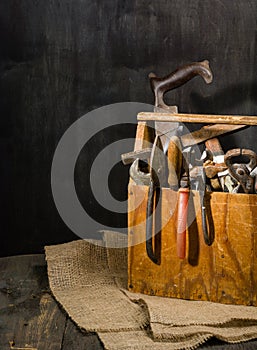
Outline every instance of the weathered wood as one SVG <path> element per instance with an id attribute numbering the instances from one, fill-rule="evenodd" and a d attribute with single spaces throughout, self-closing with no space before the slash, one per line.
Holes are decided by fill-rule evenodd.
<path id="1" fill-rule="evenodd" d="M 170 297 L 199 300 L 206 300 L 224 303 L 252 305 L 257 305 L 257 244 L 256 240 L 257 226 L 257 195 L 235 194 L 212 192 L 206 203 L 210 228 L 214 235 L 213 244 L 209 247 L 204 242 L 201 224 L 201 219 L 199 193 L 192 190 L 188 209 L 187 250 L 186 259 L 182 260 L 177 257 L 176 249 L 177 205 L 177 193 L 167 188 L 162 188 L 161 218 L 162 222 L 161 241 L 161 264 L 156 266 L 147 256 L 145 246 L 145 222 L 147 187 L 137 186 L 130 183 L 129 188 L 129 210 L 134 207 L 129 214 L 129 280 L 128 284 L 131 291 Z"/>
<path id="2" fill-rule="evenodd" d="M 191 145 L 198 144 L 212 138 L 241 129 L 245 127 L 244 125 L 239 125 L 217 124 L 211 125 L 213 124 L 205 126 L 204 126 L 200 129 L 188 134 L 184 135 L 181 136 L 181 142 L 184 147 L 187 147 Z"/>
<path id="3" fill-rule="evenodd" d="M 228 115 L 222 115 L 200 114 L 195 114 L 173 113 L 160 113 L 142 112 L 138 114 L 137 119 L 140 121 L 147 121 L 170 122 L 194 123 L 208 123 L 213 124 L 217 123 L 221 124 L 240 125 L 250 125 L 254 126 L 257 125 L 257 117 L 255 116 Z"/>
<path id="4" fill-rule="evenodd" d="M 98 338 L 95 334 L 84 334 L 69 320 L 67 315 L 59 306 L 49 291 L 45 260 L 43 255 L 32 255 L 28 256 L 20 256 L 4 258 L 0 258 L 0 350 L 58 350 L 96 349 L 98 350 L 103 348 Z"/>
<path id="5" fill-rule="evenodd" d="M 151 146 L 151 142 L 153 142 L 154 136 L 153 137 L 154 132 L 153 128 L 151 128 L 147 122 L 139 122 L 137 128 L 135 143 L 134 147 L 134 151 L 140 151 L 145 148 L 147 148 Z"/>
<path id="6" fill-rule="evenodd" d="M 80 330 L 72 321 L 73 320 L 68 319 L 63 339 L 62 346 L 61 350 L 99 350 L 103 349 L 103 346 L 102 346 L 98 337 L 96 334 L 87 333 Z"/>
<path id="7" fill-rule="evenodd" d="M 134 151 L 123 154 L 121 156 L 122 161 L 124 165 L 126 165 L 131 164 L 134 160 L 138 158 L 142 160 L 145 159 L 149 159 L 151 154 L 151 148 L 146 148 L 138 151 Z"/>
<path id="8" fill-rule="evenodd" d="M 0 312 L 1 319 L 3 323 L 0 332 L 0 344 L 1 349 L 41 349 L 43 350 L 60 348 L 66 323 L 66 315 L 61 312 L 57 304 L 47 290 L 47 282 L 45 270 L 45 265 L 43 256 L 25 256 L 21 257 L 0 259 L 1 277 L 1 294 L 4 299 L 4 306 Z"/>
<path id="9" fill-rule="evenodd" d="M 49 294 L 45 262 L 43 254 L 35 256 L 0 258 L 0 265 L 0 350 L 42 350 L 46 349 L 53 350 L 99 350 L 104 348 L 96 335 L 83 332 L 72 322 Z M 215 345 L 215 349 L 219 350 L 230 349 L 236 350 L 243 349 L 255 349 L 257 342 L 253 340 L 244 344 L 233 345 L 224 343 L 218 340 L 212 339 L 207 342 L 199 348 L 204 350 Z M 55 335 L 48 332 L 48 326 L 42 330 L 43 335 L 39 334 L 38 324 L 42 324 L 42 320 L 46 319 L 45 311 L 50 316 L 49 310 L 55 308 L 57 317 L 49 319 L 50 324 L 52 324 Z M 31 333 L 36 332 L 35 338 L 37 334 L 41 340 L 33 340 L 32 336 L 28 336 L 29 328 Z M 43 299 L 45 303 L 44 307 L 40 307 L 40 300 Z M 46 336 L 48 333 L 48 340 Z"/>
<path id="10" fill-rule="evenodd" d="M 161 254 L 161 265 L 156 265 L 148 258 L 145 245 L 146 223 L 147 187 L 135 185 L 131 180 L 128 189 L 128 219 L 129 233 L 128 286 L 131 291 L 164 296 L 198 300 L 208 300 L 225 303 L 252 305 L 257 305 L 257 243 L 256 239 L 257 227 L 257 195 L 235 194 L 216 192 L 208 194 L 206 204 L 209 230 L 214 239 L 211 247 L 205 244 L 203 236 L 199 193 L 191 190 L 188 213 L 187 244 L 187 254 L 186 259 L 179 259 L 176 252 L 177 240 L 177 209 L 178 193 L 167 188 L 161 188 L 161 203 L 160 218 L 155 219 L 161 222 L 162 231 L 160 236 Z M 146 135 L 142 129 L 146 124 L 140 125 L 141 135 Z"/>

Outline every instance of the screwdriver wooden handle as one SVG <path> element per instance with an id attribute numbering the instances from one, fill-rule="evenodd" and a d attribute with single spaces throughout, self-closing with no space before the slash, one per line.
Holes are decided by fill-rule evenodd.
<path id="1" fill-rule="evenodd" d="M 181 188 L 179 189 L 178 198 L 178 202 L 177 223 L 177 256 L 182 259 L 184 259 L 186 255 L 186 236 L 187 218 L 188 208 L 189 192 L 190 192 L 189 188 Z"/>
<path id="2" fill-rule="evenodd" d="M 182 164 L 182 148 L 179 137 L 174 135 L 175 136 L 172 136 L 169 143 L 168 152 L 168 183 L 171 189 L 176 190 L 178 189 L 179 179 L 180 179 L 180 175 Z"/>

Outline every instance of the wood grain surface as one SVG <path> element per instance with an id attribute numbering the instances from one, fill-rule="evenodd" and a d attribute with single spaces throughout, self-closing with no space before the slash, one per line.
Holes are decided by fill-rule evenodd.
<path id="1" fill-rule="evenodd" d="M 257 126 L 257 116 L 244 116 L 234 115 L 236 116 L 228 115 L 192 114 L 186 113 L 188 114 L 178 113 L 150 113 L 142 112 L 138 114 L 138 120 L 150 121 L 169 122 L 193 123 L 206 123 L 210 124 L 211 123 L 215 123 L 235 125 L 248 125 Z"/>
<path id="2" fill-rule="evenodd" d="M 16 256 L 0 259 L 0 350 L 97 350 L 104 349 L 97 336 L 97 335 L 84 332 L 77 327 L 68 317 L 65 312 L 54 299 L 49 291 L 45 259 L 44 255 L 31 255 L 27 256 Z M 257 340 L 239 344 L 227 344 L 216 339 L 212 339 L 198 348 L 204 350 L 210 349 L 221 350 L 254 350 L 257 346 Z"/>
<path id="3" fill-rule="evenodd" d="M 103 348 L 96 335 L 84 333 L 78 329 L 56 302 L 49 290 L 46 268 L 46 264 L 44 255 L 29 255 L 25 256 L 20 256 L 4 258 L 0 258 L 0 350 L 71 350 L 86 349 L 99 350 Z"/>
<path id="4" fill-rule="evenodd" d="M 161 221 L 161 261 L 159 265 L 153 263 L 147 256 L 145 244 L 145 228 L 147 193 L 147 187 L 129 184 L 129 263 L 128 267 L 129 275 L 128 287 L 131 291 L 154 295 L 196 300 L 205 300 L 229 304 L 257 305 L 257 280 L 256 276 L 257 264 L 256 228 L 257 224 L 257 195 L 235 194 L 213 192 L 207 197 L 206 206 L 209 230 L 213 242 L 211 246 L 206 245 L 203 238 L 199 193 L 191 190 L 188 209 L 186 255 L 185 259 L 180 259 L 177 255 L 177 209 L 178 193 L 167 188 L 163 188 L 160 203 L 161 209 L 157 211 L 162 216 L 154 221 Z"/>

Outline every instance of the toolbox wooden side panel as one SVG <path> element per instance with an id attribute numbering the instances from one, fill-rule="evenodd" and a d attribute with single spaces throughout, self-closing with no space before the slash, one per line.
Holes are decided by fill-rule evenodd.
<path id="1" fill-rule="evenodd" d="M 233 194 L 215 192 L 211 193 L 207 204 L 209 225 L 214 233 L 213 245 L 207 246 L 204 242 L 201 227 L 201 216 L 199 205 L 199 192 L 191 191 L 188 220 L 190 225 L 187 230 L 187 256 L 183 261 L 176 256 L 176 211 L 177 193 L 167 188 L 162 189 L 161 219 L 163 225 L 161 233 L 161 260 L 160 265 L 156 265 L 148 258 L 145 248 L 145 222 L 147 195 L 147 187 L 134 185 L 131 181 L 129 187 L 129 214 L 128 218 L 129 230 L 128 286 L 131 291 L 155 295 L 196 300 L 206 300 L 223 303 L 253 305 L 257 305 L 257 280 L 256 276 L 257 266 L 257 249 L 256 245 L 257 225 L 257 195 Z"/>

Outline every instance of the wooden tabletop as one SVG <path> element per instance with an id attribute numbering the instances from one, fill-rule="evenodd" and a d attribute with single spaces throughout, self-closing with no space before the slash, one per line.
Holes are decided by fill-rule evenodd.
<path id="1" fill-rule="evenodd" d="M 58 304 L 52 296 L 49 289 L 45 258 L 43 254 L 41 255 L 29 255 L 0 258 L 0 350 L 95 350 L 104 349 L 96 334 L 82 332 L 69 318 L 65 312 Z M 226 344 L 214 339 L 199 347 L 199 350 L 213 349 L 218 350 L 228 350 L 257 349 L 257 341 L 253 341 L 240 344 Z"/>
<path id="2" fill-rule="evenodd" d="M 19 350 L 74 350 L 91 349 L 98 350 L 103 348 L 96 334 L 88 334 L 79 330 L 57 303 L 50 293 L 48 283 L 45 258 L 44 255 L 27 255 L 23 256 L 8 257 L 0 259 L 0 350 L 12 349 Z"/>

